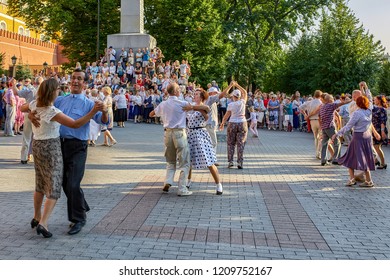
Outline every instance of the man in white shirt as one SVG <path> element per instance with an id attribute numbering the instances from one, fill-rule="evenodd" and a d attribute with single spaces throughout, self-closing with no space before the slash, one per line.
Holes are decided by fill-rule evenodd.
<path id="1" fill-rule="evenodd" d="M 316 90 L 314 94 L 314 98 L 310 101 L 304 103 L 300 106 L 299 107 L 300 112 L 304 115 L 305 120 L 310 120 L 310 124 L 314 137 L 314 142 L 316 154 L 316 159 L 321 159 L 321 149 L 322 147 L 320 139 L 321 137 L 321 129 L 319 121 L 319 117 L 318 115 L 320 107 L 322 104 L 320 98 L 322 94 L 322 91 L 318 90 Z"/>
<path id="2" fill-rule="evenodd" d="M 113 62 L 115 66 L 116 60 L 116 53 L 115 48 L 114 50 L 112 46 L 110 46 L 108 51 L 109 51 L 110 62 Z"/>
<path id="3" fill-rule="evenodd" d="M 186 131 L 186 112 L 182 109 L 190 103 L 184 101 L 180 101 L 178 97 L 180 94 L 180 89 L 176 82 L 168 85 L 167 89 L 169 96 L 167 100 L 161 103 L 150 113 L 150 117 L 161 117 L 164 125 L 165 152 L 165 156 L 167 164 L 166 169 L 166 176 L 163 191 L 168 192 L 173 183 L 176 170 L 177 159 L 179 163 L 178 168 L 180 171 L 177 195 L 180 196 L 188 196 L 193 193 L 186 188 L 186 186 L 190 168 L 190 154 Z"/>

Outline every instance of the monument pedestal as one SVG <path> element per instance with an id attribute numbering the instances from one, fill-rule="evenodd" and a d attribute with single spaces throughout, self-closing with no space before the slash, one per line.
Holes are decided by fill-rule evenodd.
<path id="1" fill-rule="evenodd" d="M 127 52 L 129 48 L 132 48 L 135 54 L 139 48 L 144 48 L 148 47 L 151 51 L 156 45 L 156 39 L 149 35 L 144 33 L 144 0 L 121 0 L 121 12 L 120 33 L 116 34 L 112 34 L 107 36 L 107 47 L 112 46 L 115 50 L 118 55 L 119 55 L 123 47 Z"/>
<path id="2" fill-rule="evenodd" d="M 118 55 L 123 47 L 127 52 L 129 48 L 133 48 L 135 54 L 139 48 L 143 48 L 148 47 L 150 50 L 156 47 L 156 39 L 148 34 L 134 33 L 120 33 L 108 35 L 107 40 L 107 47 L 112 46 L 116 51 Z"/>

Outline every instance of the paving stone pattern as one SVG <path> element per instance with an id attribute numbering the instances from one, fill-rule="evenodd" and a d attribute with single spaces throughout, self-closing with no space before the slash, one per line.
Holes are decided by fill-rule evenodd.
<path id="1" fill-rule="evenodd" d="M 320 162 L 314 158 L 312 134 L 297 132 L 292 133 L 261 130 L 259 139 L 249 137 L 245 150 L 244 170 L 227 169 L 225 135 L 220 133 L 218 149 L 219 169 L 224 188 L 223 196 L 215 196 L 215 185 L 208 170 L 194 171 L 191 189 L 194 193 L 191 197 L 177 197 L 174 185 L 167 194 L 161 191 L 165 174 L 165 161 L 163 157 L 163 131 L 161 126 L 128 123 L 125 129 L 114 128 L 113 134 L 119 143 L 112 147 L 97 146 L 89 149 L 87 168 L 82 185 L 91 210 L 88 214 L 87 224 L 80 233 L 74 236 L 67 235 L 66 198 L 64 193 L 59 200 L 50 221 L 50 230 L 54 236 L 50 239 L 44 239 L 28 226 L 33 214 L 34 167 L 32 163 L 21 165 L 19 159 L 21 137 L 0 137 L 0 218 L 0 259 L 8 260 L 17 259 L 115 259 L 240 259 L 390 259 L 389 182 L 389 170 L 378 170 L 373 173 L 375 188 L 343 187 L 348 178 L 347 170 L 340 166 L 320 166 Z M 389 148 L 385 147 L 385 154 L 389 157 Z"/>

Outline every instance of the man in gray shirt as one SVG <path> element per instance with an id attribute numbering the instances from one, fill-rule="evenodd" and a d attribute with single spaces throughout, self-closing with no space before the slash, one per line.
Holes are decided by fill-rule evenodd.
<path id="1" fill-rule="evenodd" d="M 20 97 L 26 99 L 26 103 L 30 103 L 32 101 L 36 99 L 36 93 L 39 86 L 43 81 L 43 77 L 38 77 L 35 81 L 36 87 L 33 86 L 30 79 L 24 79 L 24 85 L 23 89 L 19 91 L 14 82 L 13 87 L 14 93 Z M 28 117 L 28 113 L 25 113 L 24 123 L 23 128 L 23 135 L 21 153 L 21 164 L 27 164 L 30 148 L 32 136 L 32 126 L 31 122 Z"/>

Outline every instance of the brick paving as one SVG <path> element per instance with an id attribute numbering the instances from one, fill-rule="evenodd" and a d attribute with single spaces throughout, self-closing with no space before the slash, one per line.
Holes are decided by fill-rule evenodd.
<path id="1" fill-rule="evenodd" d="M 343 186 L 347 179 L 347 169 L 337 166 L 321 167 L 319 161 L 314 158 L 312 135 L 298 132 L 292 133 L 260 130 L 260 139 L 249 138 L 245 150 L 244 170 L 228 169 L 226 162 L 226 143 L 222 141 L 218 146 L 219 169 L 224 188 L 223 196 L 216 196 L 214 183 L 208 170 L 194 171 L 191 189 L 195 193 L 189 197 L 177 197 L 174 185 L 168 194 L 161 192 L 165 173 L 165 164 L 163 156 L 163 132 L 161 126 L 128 123 L 125 129 L 114 128 L 113 134 L 119 143 L 111 148 L 100 146 L 89 149 L 86 174 L 82 183 L 86 198 L 91 207 L 87 224 L 80 233 L 74 236 L 67 235 L 66 203 L 65 194 L 60 198 L 50 221 L 50 229 L 54 235 L 50 240 L 37 235 L 29 226 L 33 211 L 32 198 L 34 187 L 34 164 L 22 165 L 18 161 L 21 137 L 0 137 L 0 218 L 0 259 L 205 259 L 390 259 L 389 182 L 389 170 L 373 171 L 374 189 L 348 188 Z M 389 148 L 384 148 L 386 155 L 390 157 Z"/>

